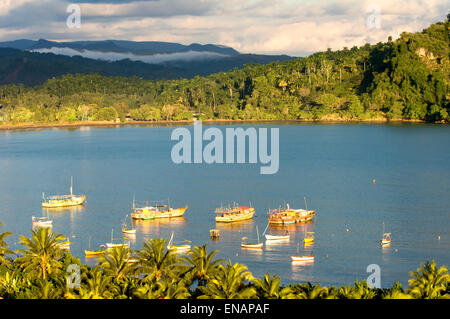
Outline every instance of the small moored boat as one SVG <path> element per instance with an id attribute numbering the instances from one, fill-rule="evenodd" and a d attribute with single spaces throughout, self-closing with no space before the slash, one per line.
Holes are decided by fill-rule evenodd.
<path id="1" fill-rule="evenodd" d="M 391 242 L 391 233 L 385 233 L 384 232 L 383 237 L 380 242 L 381 244 L 381 246 L 385 246 L 390 244 Z"/>
<path id="2" fill-rule="evenodd" d="M 115 243 L 114 241 L 113 234 L 113 230 L 112 228 L 111 237 L 111 242 L 105 244 L 107 248 L 111 248 L 120 247 L 129 248 L 129 246 L 128 244 L 123 242 L 124 243 Z"/>
<path id="3" fill-rule="evenodd" d="M 191 247 L 189 244 L 179 245 L 173 245 L 173 233 L 172 231 L 171 237 L 167 246 L 167 249 L 176 252 L 182 252 L 187 251 L 191 249 Z"/>
<path id="4" fill-rule="evenodd" d="M 32 225 L 38 227 L 52 227 L 52 222 L 54 222 L 47 217 L 38 217 L 32 216 Z"/>
<path id="5" fill-rule="evenodd" d="M 314 242 L 314 232 L 308 232 L 307 231 L 306 236 L 303 240 L 304 244 L 310 244 Z"/>
<path id="6" fill-rule="evenodd" d="M 124 222 L 123 225 L 122 229 L 122 233 L 130 235 L 136 234 L 136 229 L 132 228 L 131 224 L 130 227 L 127 227 L 126 222 Z M 134 207 L 134 204 L 133 205 Z"/>
<path id="7" fill-rule="evenodd" d="M 258 228 L 256 225 L 257 236 L 258 242 L 256 243 L 248 243 L 247 241 L 247 237 L 243 237 L 242 239 L 241 246 L 243 248 L 257 249 L 261 249 L 263 248 L 263 244 L 259 239 L 259 233 Z"/>
<path id="8" fill-rule="evenodd" d="M 93 257 L 105 254 L 106 250 L 107 249 L 97 250 L 91 250 L 91 241 L 90 243 L 91 238 L 89 236 L 89 240 L 88 249 L 84 251 L 86 257 Z M 105 247 L 105 245 L 99 245 L 99 247 Z"/>
<path id="9" fill-rule="evenodd" d="M 70 243 L 68 236 L 66 240 L 67 241 L 62 242 L 58 244 L 59 248 L 63 250 L 70 250 L 71 241 Z"/>
<path id="10" fill-rule="evenodd" d="M 292 261 L 309 262 L 313 262 L 314 260 L 314 256 L 291 256 Z"/>
<path id="11" fill-rule="evenodd" d="M 290 239 L 290 235 L 289 234 L 281 235 L 275 235 L 265 234 L 266 239 L 269 240 L 286 240 Z"/>

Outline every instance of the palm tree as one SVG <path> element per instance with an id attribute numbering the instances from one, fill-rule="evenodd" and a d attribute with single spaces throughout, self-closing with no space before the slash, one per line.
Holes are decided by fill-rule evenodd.
<path id="1" fill-rule="evenodd" d="M 82 299 L 98 299 L 111 298 L 112 294 L 108 291 L 111 283 L 111 277 L 105 276 L 102 270 L 98 264 L 97 266 L 83 273 L 84 281 L 79 290 L 79 297 Z M 73 297 L 75 298 L 78 296 L 70 295 L 69 298 Z"/>
<path id="2" fill-rule="evenodd" d="M 386 289 L 382 296 L 383 299 L 413 299 L 413 297 L 405 292 L 403 289 L 402 285 L 398 282 L 396 281 L 391 289 Z"/>
<path id="3" fill-rule="evenodd" d="M 16 297 L 24 280 L 20 278 L 19 271 L 15 270 L 13 271 L 8 271 L 0 276 L 0 296 L 7 298 L 11 297 L 12 298 Z"/>
<path id="4" fill-rule="evenodd" d="M 247 280 L 253 280 L 254 278 L 248 270 L 247 266 L 238 263 L 232 264 L 230 260 L 226 265 L 219 265 L 217 271 L 208 282 L 206 286 L 200 286 L 199 289 L 203 294 L 197 298 L 202 299 L 248 299 L 256 297 L 256 289 L 244 283 Z"/>
<path id="5" fill-rule="evenodd" d="M 410 272 L 411 279 L 408 280 L 409 287 L 407 290 L 414 298 L 423 299 L 435 299 L 445 297 L 444 294 L 447 288 L 446 286 L 450 281 L 450 275 L 447 267 L 441 266 L 438 270 L 434 259 L 432 262 L 428 261 L 425 263 L 415 271 Z"/>
<path id="6" fill-rule="evenodd" d="M 362 283 L 357 280 L 353 286 L 347 285 L 349 286 L 341 286 L 337 291 L 333 291 L 333 297 L 340 299 L 374 299 L 377 294 L 375 289 L 370 288 L 365 280 Z"/>
<path id="7" fill-rule="evenodd" d="M 265 274 L 264 278 L 262 279 L 255 279 L 254 284 L 256 288 L 258 295 L 260 298 L 269 299 L 279 299 L 280 297 L 280 278 L 279 278 L 275 275 L 271 278 L 269 274 Z"/>
<path id="8" fill-rule="evenodd" d="M 189 271 L 198 282 L 199 286 L 204 286 L 211 276 L 211 275 L 215 273 L 219 264 L 223 262 L 223 260 L 214 260 L 214 256 L 217 254 L 218 250 L 214 250 L 209 253 L 207 253 L 206 244 L 201 246 L 196 246 L 188 252 L 188 257 L 182 257 L 181 260 L 185 262 L 189 267 Z"/>
<path id="9" fill-rule="evenodd" d="M 100 267 L 104 269 L 106 275 L 113 277 L 114 282 L 117 283 L 126 278 L 127 274 L 130 272 L 130 268 L 128 264 L 128 260 L 130 256 L 130 250 L 123 246 L 113 247 L 106 255 L 100 257 L 101 262 Z"/>
<path id="10" fill-rule="evenodd" d="M 13 234 L 9 232 L 3 232 L 5 233 L 0 233 L 0 265 L 5 265 L 3 266 L 9 267 L 9 263 L 7 259 L 6 260 L 5 255 L 13 254 L 13 252 L 12 251 L 8 249 L 8 243 L 6 243 L 5 238 Z M 0 222 L 0 227 L 4 225 L 4 224 Z"/>
<path id="11" fill-rule="evenodd" d="M 58 299 L 62 297 L 59 290 L 54 286 L 52 282 L 41 278 L 37 278 L 35 285 L 32 286 L 25 291 L 24 297 L 27 299 Z"/>
<path id="12" fill-rule="evenodd" d="M 15 263 L 16 261 L 25 272 L 29 271 L 33 274 L 37 274 L 38 277 L 45 280 L 48 274 L 54 273 L 59 273 L 62 263 L 58 260 L 62 255 L 59 243 L 65 239 L 65 235 L 58 234 L 51 232 L 49 228 L 38 228 L 32 231 L 31 239 L 21 235 L 20 243 L 29 249 L 17 251 L 25 255 L 16 258 Z"/>
<path id="13" fill-rule="evenodd" d="M 287 294 L 286 298 L 291 299 L 324 299 L 328 298 L 329 290 L 327 287 L 321 287 L 319 284 L 313 285 L 309 282 L 305 284 L 298 284 L 290 287 L 290 293 Z"/>
<path id="14" fill-rule="evenodd" d="M 136 269 L 137 273 L 145 275 L 144 282 L 154 280 L 158 281 L 163 277 L 174 275 L 175 268 L 178 264 L 178 258 L 174 252 L 167 249 L 167 239 L 162 239 L 154 238 L 143 243 L 143 249 L 136 252 L 138 261 L 137 260 Z"/>

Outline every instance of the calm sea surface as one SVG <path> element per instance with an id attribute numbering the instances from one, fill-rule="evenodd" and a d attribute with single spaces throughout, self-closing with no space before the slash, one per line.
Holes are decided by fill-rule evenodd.
<path id="1" fill-rule="evenodd" d="M 329 285 L 349 284 L 367 278 L 366 268 L 370 264 L 378 264 L 381 269 L 381 283 L 383 287 L 391 286 L 396 279 L 406 286 L 410 271 L 419 267 L 421 262 L 434 258 L 439 265 L 450 265 L 450 126 L 415 124 L 300 124 L 262 123 L 258 124 L 239 124 L 231 127 L 280 127 L 280 168 L 276 175 L 260 175 L 260 164 L 174 164 L 171 160 L 171 150 L 175 142 L 169 139 L 174 127 L 154 126 L 101 128 L 57 129 L 0 132 L 0 220 L 6 224 L 0 231 L 14 232 L 8 241 L 13 249 L 21 248 L 18 235 L 30 235 L 32 216 L 50 216 L 53 220 L 53 230 L 70 237 L 72 254 L 89 264 L 95 264 L 95 259 L 86 260 L 83 252 L 91 242 L 91 249 L 110 241 L 112 228 L 116 237 L 121 237 L 121 223 L 130 212 L 134 195 L 137 205 L 145 205 L 146 201 L 169 199 L 172 207 L 189 206 L 184 218 L 134 223 L 138 233 L 130 239 L 132 248 L 140 249 L 144 240 L 155 237 L 169 238 L 173 231 L 175 242 L 191 241 L 193 246 L 208 243 L 208 249 L 219 249 L 219 257 L 246 264 L 256 277 L 266 273 L 277 274 L 283 282 L 308 281 Z M 267 225 L 267 210 L 287 203 L 292 207 L 304 208 L 306 195 L 308 208 L 318 211 L 312 223 L 289 226 L 292 236 L 289 241 L 265 245 L 262 251 L 242 250 L 239 241 L 243 236 L 256 240 L 256 226 L 261 235 Z M 87 194 L 87 204 L 83 207 L 61 210 L 46 210 L 41 208 L 41 194 L 69 193 L 70 175 L 74 180 L 74 193 Z M 214 208 L 233 202 L 256 207 L 255 220 L 228 225 L 215 225 Z M 289 258 L 299 254 L 315 254 L 315 263 L 308 265 L 294 265 Z M 385 232 L 392 232 L 392 245 L 382 249 L 379 244 L 385 222 Z M 300 245 L 306 231 L 315 231 L 315 244 L 306 248 Z M 210 241 L 208 231 L 213 228 L 220 228 L 220 241 Z M 282 227 L 269 227 L 265 233 L 274 234 L 284 232 Z M 230 125 L 216 125 L 223 130 Z"/>

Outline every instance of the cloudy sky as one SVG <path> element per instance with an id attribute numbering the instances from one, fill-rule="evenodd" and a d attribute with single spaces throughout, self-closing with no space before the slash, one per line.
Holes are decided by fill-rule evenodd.
<path id="1" fill-rule="evenodd" d="M 329 48 L 335 49 L 385 41 L 390 34 L 395 38 L 403 31 L 413 32 L 422 30 L 431 23 L 444 20 L 450 8 L 449 0 L 316 0 L 154 0 L 150 1 L 138 0 L 0 0 L 0 42 L 24 38 L 36 40 L 42 38 L 58 41 L 115 39 L 120 40 L 177 42 L 183 44 L 199 43 L 204 44 L 210 43 L 230 46 L 243 53 L 282 54 L 301 56 Z M 81 28 L 69 28 L 66 23 L 69 16 L 67 9 L 70 4 L 78 4 L 81 11 Z"/>

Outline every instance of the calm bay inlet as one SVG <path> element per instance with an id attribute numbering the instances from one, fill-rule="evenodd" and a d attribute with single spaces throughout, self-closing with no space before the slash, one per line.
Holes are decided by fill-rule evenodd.
<path id="1" fill-rule="evenodd" d="M 170 156 L 175 143 L 170 136 L 179 126 L 126 126 L 115 128 L 50 129 L 0 132 L 0 219 L 4 224 L 2 230 L 14 233 L 6 239 L 12 249 L 20 249 L 19 235 L 30 236 L 31 216 L 47 216 L 53 220 L 53 230 L 69 238 L 71 243 L 70 251 L 83 262 L 94 266 L 99 260 L 84 257 L 83 250 L 110 242 L 112 229 L 118 237 L 123 222 L 131 212 L 134 197 L 138 207 L 150 202 L 169 199 L 172 207 L 190 206 L 183 217 L 170 220 L 135 221 L 133 225 L 137 231 L 129 240 L 132 249 L 141 249 L 143 241 L 152 238 L 170 238 L 173 232 L 176 241 L 189 241 L 193 246 L 207 243 L 209 249 L 219 249 L 218 258 L 246 264 L 255 277 L 262 277 L 265 273 L 276 274 L 283 283 L 308 281 L 325 285 L 344 285 L 369 278 L 368 265 L 379 265 L 382 287 L 391 287 L 396 280 L 406 286 L 410 271 L 419 267 L 421 262 L 434 259 L 438 265 L 450 265 L 450 221 L 448 210 L 450 203 L 450 150 L 448 146 L 450 126 L 428 124 L 333 124 L 313 123 L 289 124 L 281 123 L 239 124 L 244 129 L 279 129 L 279 168 L 274 174 L 260 174 L 260 165 L 252 162 L 176 164 Z M 268 210 L 288 204 L 292 207 L 313 209 L 317 212 L 312 222 L 279 227 L 267 226 Z M 84 206 L 62 209 L 41 209 L 42 193 L 65 193 L 69 188 L 72 175 L 74 192 L 86 194 L 87 201 Z M 214 209 L 234 202 L 254 207 L 257 215 L 251 220 L 228 224 L 215 224 Z M 289 230 L 290 240 L 264 244 L 263 250 L 243 250 L 240 245 L 242 236 L 256 240 L 258 227 L 261 233 L 277 235 Z M 301 253 L 315 255 L 315 263 L 303 264 L 292 263 L 289 256 Z M 315 232 L 315 243 L 309 246 L 299 245 L 307 232 Z M 382 248 L 379 243 L 384 231 L 392 234 L 392 244 Z M 205 128 L 216 128 L 226 136 L 226 129 L 237 127 L 232 125 L 203 124 Z M 220 240 L 210 240 L 209 231 L 214 228 L 220 229 Z M 194 135 L 192 124 L 183 127 Z"/>

